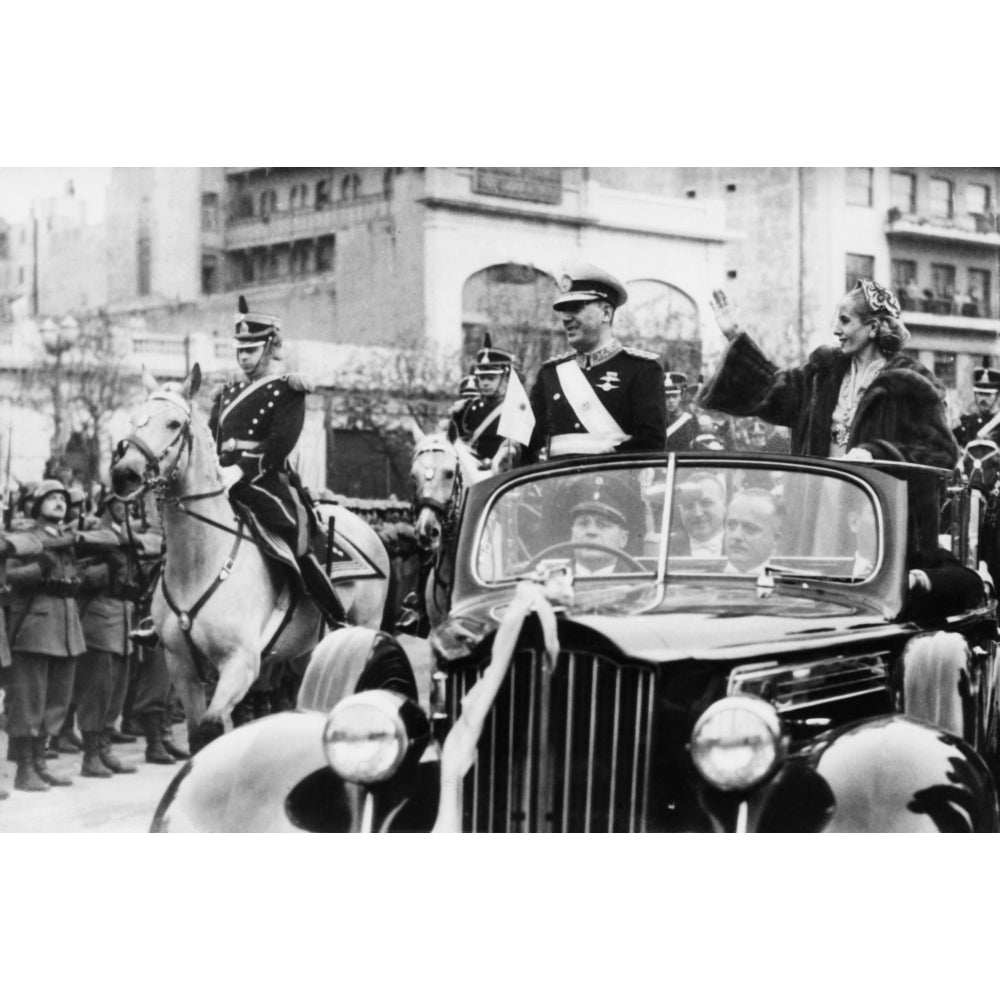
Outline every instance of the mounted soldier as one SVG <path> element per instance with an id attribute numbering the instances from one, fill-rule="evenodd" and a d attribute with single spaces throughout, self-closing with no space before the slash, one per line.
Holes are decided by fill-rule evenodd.
<path id="1" fill-rule="evenodd" d="M 666 450 L 671 451 L 683 451 L 690 450 L 699 432 L 697 420 L 684 406 L 688 382 L 687 378 L 683 373 L 671 371 L 664 375 L 664 390 L 667 425 L 666 430 Z"/>
<path id="2" fill-rule="evenodd" d="M 488 333 L 478 354 L 472 370 L 476 385 L 476 395 L 465 402 L 455 417 L 453 424 L 457 437 L 465 442 L 481 464 L 485 465 L 491 462 L 504 440 L 498 432 L 501 414 L 514 358 L 509 352 L 492 347 Z"/>
<path id="3" fill-rule="evenodd" d="M 330 623 L 344 622 L 344 611 L 328 577 L 315 555 L 309 550 L 310 518 L 308 498 L 303 496 L 301 483 L 287 460 L 302 432 L 306 409 L 306 395 L 313 389 L 301 375 L 280 372 L 277 362 L 281 359 L 280 319 L 273 315 L 250 312 L 244 297 L 240 295 L 236 317 L 234 346 L 243 376 L 227 383 L 214 398 L 209 423 L 230 497 L 247 509 L 258 529 L 276 536 L 292 551 L 306 589 Z"/>
<path id="4" fill-rule="evenodd" d="M 961 416 L 959 424 L 952 430 L 959 444 L 963 447 L 976 438 L 1000 444 L 1000 371 L 987 367 L 976 367 L 974 371 L 974 382 L 973 386 L 974 406 L 971 411 Z"/>

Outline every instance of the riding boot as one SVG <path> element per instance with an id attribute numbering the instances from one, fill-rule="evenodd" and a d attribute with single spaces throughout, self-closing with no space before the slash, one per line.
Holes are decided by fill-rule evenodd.
<path id="1" fill-rule="evenodd" d="M 82 749 L 82 743 L 77 735 L 71 730 L 66 731 L 64 727 L 60 732 L 53 740 L 54 748 L 61 754 L 78 754 Z"/>
<path id="2" fill-rule="evenodd" d="M 133 744 L 137 742 L 137 737 L 125 734 L 118 730 L 113 726 L 107 726 L 104 730 L 104 735 L 109 742 L 115 744 Z"/>
<path id="3" fill-rule="evenodd" d="M 49 785 L 39 775 L 35 770 L 32 737 L 13 737 L 10 741 L 17 767 L 14 785 L 15 789 L 26 791 L 49 791 Z"/>
<path id="4" fill-rule="evenodd" d="M 82 735 L 84 747 L 84 754 L 81 767 L 81 775 L 89 777 L 108 778 L 112 777 L 113 773 L 103 762 L 100 755 L 101 738 L 102 734 L 98 732 L 85 732 Z"/>
<path id="5" fill-rule="evenodd" d="M 173 740 L 173 734 L 171 725 L 165 715 L 160 725 L 161 741 L 164 748 L 175 760 L 186 760 L 190 758 L 190 754 L 177 746 Z"/>
<path id="6" fill-rule="evenodd" d="M 165 747 L 162 735 L 162 712 L 152 711 L 142 715 L 142 719 L 146 743 L 145 758 L 148 763 L 171 765 L 175 764 L 175 758 Z"/>
<path id="7" fill-rule="evenodd" d="M 46 746 L 48 738 L 44 736 L 32 737 L 33 766 L 36 772 L 47 784 L 57 787 L 69 786 L 73 784 L 71 779 L 56 776 L 49 771 L 46 761 Z"/>
<path id="8" fill-rule="evenodd" d="M 307 553 L 298 559 L 298 564 L 306 590 L 331 628 L 336 629 L 344 626 L 346 621 L 346 613 L 326 573 L 313 553 Z"/>
<path id="9" fill-rule="evenodd" d="M 101 735 L 100 741 L 98 745 L 98 755 L 104 766 L 114 773 L 119 774 L 124 774 L 135 773 L 137 769 L 133 766 L 122 762 L 112 751 L 110 738 L 107 729 Z"/>

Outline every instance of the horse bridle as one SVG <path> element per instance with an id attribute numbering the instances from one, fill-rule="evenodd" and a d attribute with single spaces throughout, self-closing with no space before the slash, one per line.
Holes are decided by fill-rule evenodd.
<path id="1" fill-rule="evenodd" d="M 137 429 L 146 425 L 155 413 L 147 414 L 133 425 L 133 433 L 124 438 L 118 445 L 119 458 L 123 457 L 128 445 L 134 445 L 147 460 L 142 473 L 142 485 L 138 491 L 126 498 L 115 494 L 117 499 L 129 502 L 137 500 L 152 489 L 163 489 L 180 476 L 179 465 L 185 449 L 190 453 L 193 444 L 191 430 L 191 408 L 182 397 L 169 391 L 159 390 L 149 394 L 149 400 L 160 400 L 180 408 L 185 413 L 185 419 L 178 431 L 159 453 L 155 453 L 145 440 L 136 433 Z M 167 471 L 161 472 L 160 463 L 179 440 L 181 444 Z"/>
<path id="2" fill-rule="evenodd" d="M 416 496 L 414 503 L 414 511 L 418 514 L 423 507 L 432 510 L 444 521 L 450 518 L 454 510 L 456 494 L 460 487 L 460 477 L 458 464 L 456 460 L 456 473 L 448 499 L 443 502 L 432 497 Z M 418 448 L 414 453 L 414 462 L 423 455 L 438 454 L 447 454 L 448 450 L 440 446 L 432 446 L 424 448 Z M 424 479 L 428 481 L 434 477 L 435 470 L 427 467 L 424 471 Z"/>

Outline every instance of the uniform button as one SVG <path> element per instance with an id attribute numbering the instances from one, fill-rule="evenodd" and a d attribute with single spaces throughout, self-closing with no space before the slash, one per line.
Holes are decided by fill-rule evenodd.
<path id="1" fill-rule="evenodd" d="M 259 412 L 260 414 L 264 414 L 265 413 L 265 409 L 263 408 L 261 408 Z M 268 405 L 272 405 L 274 404 L 270 404 Z"/>
<path id="2" fill-rule="evenodd" d="M 574 423 L 574 427 L 575 429 L 579 429 L 581 425 L 578 423 Z"/>
<path id="3" fill-rule="evenodd" d="M 249 436 L 253 436 L 255 432 L 252 428 L 247 431 Z"/>
<path id="4" fill-rule="evenodd" d="M 553 396 L 553 400 L 559 400 L 561 397 L 560 393 L 555 393 Z"/>
<path id="5" fill-rule="evenodd" d="M 252 423 L 256 425 L 258 423 L 258 419 L 257 418 L 253 418 L 252 421 Z"/>
<path id="6" fill-rule="evenodd" d="M 268 402 L 268 406 L 269 408 L 273 408 L 274 403 L 272 402 Z M 262 410 L 261 412 L 263 412 Z"/>

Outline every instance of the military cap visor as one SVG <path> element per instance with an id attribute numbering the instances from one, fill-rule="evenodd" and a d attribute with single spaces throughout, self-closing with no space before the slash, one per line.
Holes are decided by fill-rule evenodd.
<path id="1" fill-rule="evenodd" d="M 974 391 L 979 392 L 997 392 L 1000 388 L 1000 370 L 988 368 L 980 367 L 974 370 Z"/>
<path id="2" fill-rule="evenodd" d="M 582 514 L 589 513 L 601 514 L 615 521 L 622 527 L 627 528 L 627 521 L 623 512 L 615 506 L 605 502 L 590 499 L 582 501 L 574 505 L 571 509 L 571 515 L 573 519 Z"/>

